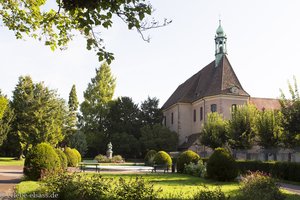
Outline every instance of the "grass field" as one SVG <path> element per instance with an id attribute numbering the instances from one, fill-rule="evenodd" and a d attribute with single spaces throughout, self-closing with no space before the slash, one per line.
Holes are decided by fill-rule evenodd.
<path id="1" fill-rule="evenodd" d="M 10 157 L 0 157 L 0 166 L 23 166 L 24 164 L 24 160 L 17 160 L 16 158 Z"/>
<path id="2" fill-rule="evenodd" d="M 210 188 L 220 186 L 221 188 L 227 195 L 234 196 L 237 194 L 239 188 L 239 184 L 235 182 L 226 182 L 228 183 L 220 182 L 216 182 L 200 178 L 187 175 L 179 174 L 152 174 L 154 173 L 146 174 L 120 174 L 102 173 L 103 177 L 114 178 L 112 179 L 117 179 L 121 177 L 128 180 L 137 176 L 142 176 L 146 180 L 153 184 L 156 189 L 162 188 L 162 192 L 160 194 L 160 199 L 174 199 L 175 196 L 179 197 L 183 199 L 191 199 L 194 194 L 205 185 Z M 17 187 L 18 193 L 27 193 L 37 191 L 39 187 L 39 182 L 25 181 L 20 183 Z M 300 196 L 295 195 L 285 192 L 288 200 L 300 200 Z"/>

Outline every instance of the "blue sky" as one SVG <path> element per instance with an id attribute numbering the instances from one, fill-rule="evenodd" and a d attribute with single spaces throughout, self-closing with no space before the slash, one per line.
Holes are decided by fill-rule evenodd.
<path id="1" fill-rule="evenodd" d="M 146 100 L 147 96 L 159 98 L 161 106 L 180 84 L 214 60 L 214 35 L 218 25 L 219 14 L 221 15 L 222 25 L 228 37 L 227 46 L 229 59 L 243 87 L 251 96 L 276 98 L 280 95 L 279 88 L 286 90 L 287 86 L 287 80 L 292 80 L 294 74 L 300 81 L 300 40 L 298 36 L 300 32 L 300 1 L 294 0 L 246 0 L 242 1 L 232 0 L 212 0 L 208 1 L 192 0 L 186 1 L 162 0 L 152 0 L 151 2 L 155 10 L 154 16 L 161 21 L 165 18 L 174 20 L 169 26 L 147 32 L 151 37 L 151 43 L 144 42 L 136 31 L 129 31 L 120 19 L 116 19 L 112 29 L 100 32 L 103 36 L 107 49 L 115 53 L 115 60 L 111 65 L 112 71 L 117 80 L 117 85 L 114 96 L 130 96 L 137 103 Z M 41 43 L 32 39 L 20 40 L 15 39 L 13 33 L 0 26 L 0 48 L 1 68 L 0 89 L 10 97 L 20 75 L 30 75 L 35 82 L 42 81 L 52 89 L 56 89 L 63 98 L 67 99 L 72 84 L 76 84 L 78 96 L 82 102 L 84 91 L 91 78 L 95 76 L 95 68 L 100 66 L 94 52 L 86 50 L 85 40 L 79 35 L 71 42 L 68 49 L 64 51 L 57 50 L 53 52 Z"/>

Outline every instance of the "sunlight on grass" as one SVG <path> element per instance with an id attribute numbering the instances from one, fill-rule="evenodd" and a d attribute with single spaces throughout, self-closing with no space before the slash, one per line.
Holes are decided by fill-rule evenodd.
<path id="1" fill-rule="evenodd" d="M 23 166 L 24 164 L 24 160 L 17 160 L 16 158 L 10 157 L 0 157 L 0 166 Z"/>
<path id="2" fill-rule="evenodd" d="M 182 199 L 192 199 L 193 195 L 200 189 L 204 189 L 206 187 L 212 189 L 220 185 L 222 191 L 226 193 L 226 195 L 233 197 L 237 195 L 240 185 L 236 182 L 216 182 L 209 180 L 182 174 L 167 174 L 159 173 L 137 174 L 119 174 L 105 173 L 101 173 L 102 176 L 108 178 L 112 178 L 116 180 L 120 178 L 127 180 L 138 177 L 143 177 L 147 181 L 152 184 L 153 184 L 155 189 L 163 189 L 159 196 L 162 199 L 175 199 L 179 197 Z M 18 192 L 23 193 L 27 193 L 37 191 L 40 185 L 36 182 L 30 181 L 24 181 L 18 185 Z M 300 196 L 293 194 L 283 190 L 287 197 L 286 200 L 300 200 Z M 87 176 L 91 176 L 93 173 L 86 173 Z"/>

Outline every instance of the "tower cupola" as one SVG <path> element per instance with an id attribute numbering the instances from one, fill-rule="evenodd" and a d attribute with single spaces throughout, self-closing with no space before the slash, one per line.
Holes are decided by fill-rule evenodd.
<path id="1" fill-rule="evenodd" d="M 220 61 L 223 56 L 223 55 L 227 54 L 227 37 L 224 31 L 222 26 L 221 25 L 221 20 L 219 20 L 219 25 L 216 31 L 215 40 L 215 67 L 217 67 Z"/>

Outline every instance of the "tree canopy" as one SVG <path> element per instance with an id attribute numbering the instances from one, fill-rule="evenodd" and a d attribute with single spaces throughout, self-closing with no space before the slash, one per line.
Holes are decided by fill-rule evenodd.
<path id="1" fill-rule="evenodd" d="M 300 97 L 298 89 L 297 82 L 296 78 L 294 76 L 294 85 L 291 85 L 290 81 L 289 83 L 288 81 L 288 86 L 290 94 L 290 98 L 286 98 L 286 97 L 282 90 L 281 91 L 281 97 L 280 101 L 282 109 L 283 119 L 283 125 L 284 129 L 283 136 L 283 142 L 285 147 L 288 148 L 292 148 L 296 147 L 300 145 Z"/>
<path id="2" fill-rule="evenodd" d="M 208 114 L 207 120 L 204 124 L 203 130 L 201 131 L 201 135 L 200 142 L 206 146 L 210 147 L 213 149 L 220 147 L 223 147 L 227 141 L 226 132 L 226 127 L 227 123 L 219 113 L 215 112 Z"/>
<path id="3" fill-rule="evenodd" d="M 152 5 L 148 2 L 144 0 L 109 0 L 105 1 L 95 0 L 56 0 L 56 2 L 47 0 L 0 0 L 0 22 L 10 30 L 14 31 L 16 38 L 20 39 L 27 36 L 44 41 L 47 46 L 54 50 L 59 47 L 63 50 L 74 36 L 74 31 L 80 33 L 86 38 L 88 51 L 95 48 L 99 61 L 106 60 L 109 64 L 114 58 L 112 53 L 106 51 L 101 34 L 102 30 L 112 27 L 114 15 L 119 18 L 128 26 L 128 29 L 136 29 L 141 35 L 144 40 L 148 41 L 150 38 L 145 38 L 142 32 L 152 28 L 164 26 L 171 22 L 165 19 L 161 24 L 155 20 L 148 20 L 153 11 Z"/>
<path id="4" fill-rule="evenodd" d="M 21 145 L 23 150 L 27 151 L 30 147 L 42 142 L 47 142 L 50 144 L 55 145 L 62 140 L 64 136 L 63 129 L 65 121 L 66 116 L 66 112 L 65 103 L 62 99 L 60 99 L 55 91 L 45 87 L 43 83 L 33 83 L 31 77 L 27 76 L 23 77 L 21 76 L 17 85 L 13 92 L 12 105 L 13 110 L 14 108 L 15 117 L 12 127 L 17 134 Z"/>

